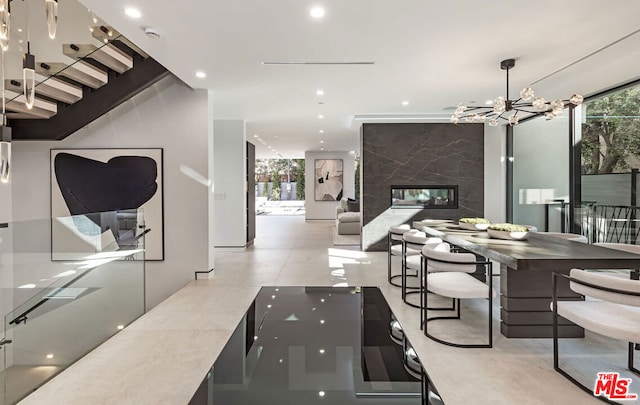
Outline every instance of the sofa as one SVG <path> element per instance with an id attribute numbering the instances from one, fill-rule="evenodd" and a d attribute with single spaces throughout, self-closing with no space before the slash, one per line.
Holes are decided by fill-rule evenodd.
<path id="1" fill-rule="evenodd" d="M 360 220 L 360 213 L 359 202 L 354 200 L 349 200 L 346 198 L 340 199 L 340 205 L 336 209 L 336 223 L 337 233 L 341 235 L 358 235 L 361 233 Z"/>

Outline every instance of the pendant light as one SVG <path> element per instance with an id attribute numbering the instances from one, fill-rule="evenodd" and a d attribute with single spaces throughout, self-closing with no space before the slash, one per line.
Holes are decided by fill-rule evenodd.
<path id="1" fill-rule="evenodd" d="M 10 11 L 9 7 L 10 1 L 8 0 L 0 0 L 0 49 L 3 51 L 7 51 L 9 46 L 10 22 Z"/>
<path id="2" fill-rule="evenodd" d="M 45 0 L 45 7 L 47 24 L 49 37 L 54 40 L 55 38 L 57 26 L 58 12 L 58 0 Z"/>
<path id="3" fill-rule="evenodd" d="M 26 10 L 25 8 L 27 25 L 27 52 L 23 56 L 23 85 L 25 101 L 25 104 L 28 109 L 32 109 L 35 101 L 35 56 L 30 53 L 30 40 L 29 7 L 29 2 L 25 0 Z"/>
<path id="4" fill-rule="evenodd" d="M 5 84 L 4 72 L 5 70 L 5 52 L 0 49 L 0 55 L 1 85 L 0 83 L 2 94 L 1 93 L 2 107 L 2 116 L 0 126 L 0 182 L 8 184 L 9 180 L 11 161 L 11 128 L 6 125 L 6 115 Z"/>

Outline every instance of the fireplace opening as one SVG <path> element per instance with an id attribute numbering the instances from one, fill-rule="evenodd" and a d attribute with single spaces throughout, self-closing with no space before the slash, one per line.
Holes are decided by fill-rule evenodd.
<path id="1" fill-rule="evenodd" d="M 391 186 L 391 208 L 413 208 L 436 209 L 458 209 L 458 185 L 439 185 L 417 186 L 412 185 L 410 186 Z"/>

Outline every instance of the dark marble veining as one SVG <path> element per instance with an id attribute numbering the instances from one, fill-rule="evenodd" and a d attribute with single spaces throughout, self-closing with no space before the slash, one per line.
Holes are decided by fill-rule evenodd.
<path id="1" fill-rule="evenodd" d="M 459 125 L 439 123 L 437 124 L 363 124 L 361 129 L 362 211 L 363 228 L 362 233 L 363 250 L 374 251 L 386 250 L 386 237 L 389 226 L 427 218 L 444 219 L 455 219 L 467 216 L 483 216 L 484 210 L 484 126 L 480 124 L 471 124 Z M 390 190 L 392 185 L 459 185 L 459 205 L 457 209 L 390 209 Z"/>

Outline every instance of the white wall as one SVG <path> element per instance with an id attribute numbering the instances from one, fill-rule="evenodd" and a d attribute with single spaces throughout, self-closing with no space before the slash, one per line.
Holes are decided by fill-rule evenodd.
<path id="1" fill-rule="evenodd" d="M 322 219 L 335 219 L 336 208 L 339 204 L 339 201 L 315 201 L 314 196 L 315 175 L 314 171 L 314 161 L 317 159 L 343 159 L 343 197 L 355 198 L 355 181 L 354 177 L 355 171 L 355 155 L 348 152 L 322 152 L 306 151 L 305 156 L 305 219 L 309 220 Z"/>
<path id="2" fill-rule="evenodd" d="M 214 234 L 214 241 L 215 247 L 246 247 L 246 225 L 247 221 L 246 204 L 246 138 L 244 120 L 214 120 L 214 191 L 215 203 L 214 214 L 217 219 Z"/>
<path id="3" fill-rule="evenodd" d="M 193 272 L 209 270 L 213 259 L 209 257 L 209 161 L 208 152 L 210 148 L 210 98 L 207 91 L 190 89 L 173 77 L 168 77 L 113 110 L 62 141 L 56 142 L 13 142 L 13 221 L 50 217 L 50 148 L 164 148 L 164 261 L 146 262 L 146 306 L 149 310 L 195 277 Z M 46 234 L 39 238 L 40 243 L 50 243 L 50 235 Z"/>
<path id="4" fill-rule="evenodd" d="M 484 217 L 499 223 L 506 222 L 506 127 L 502 125 L 494 127 L 485 124 L 484 149 L 484 171 L 485 175 L 484 184 Z"/>

